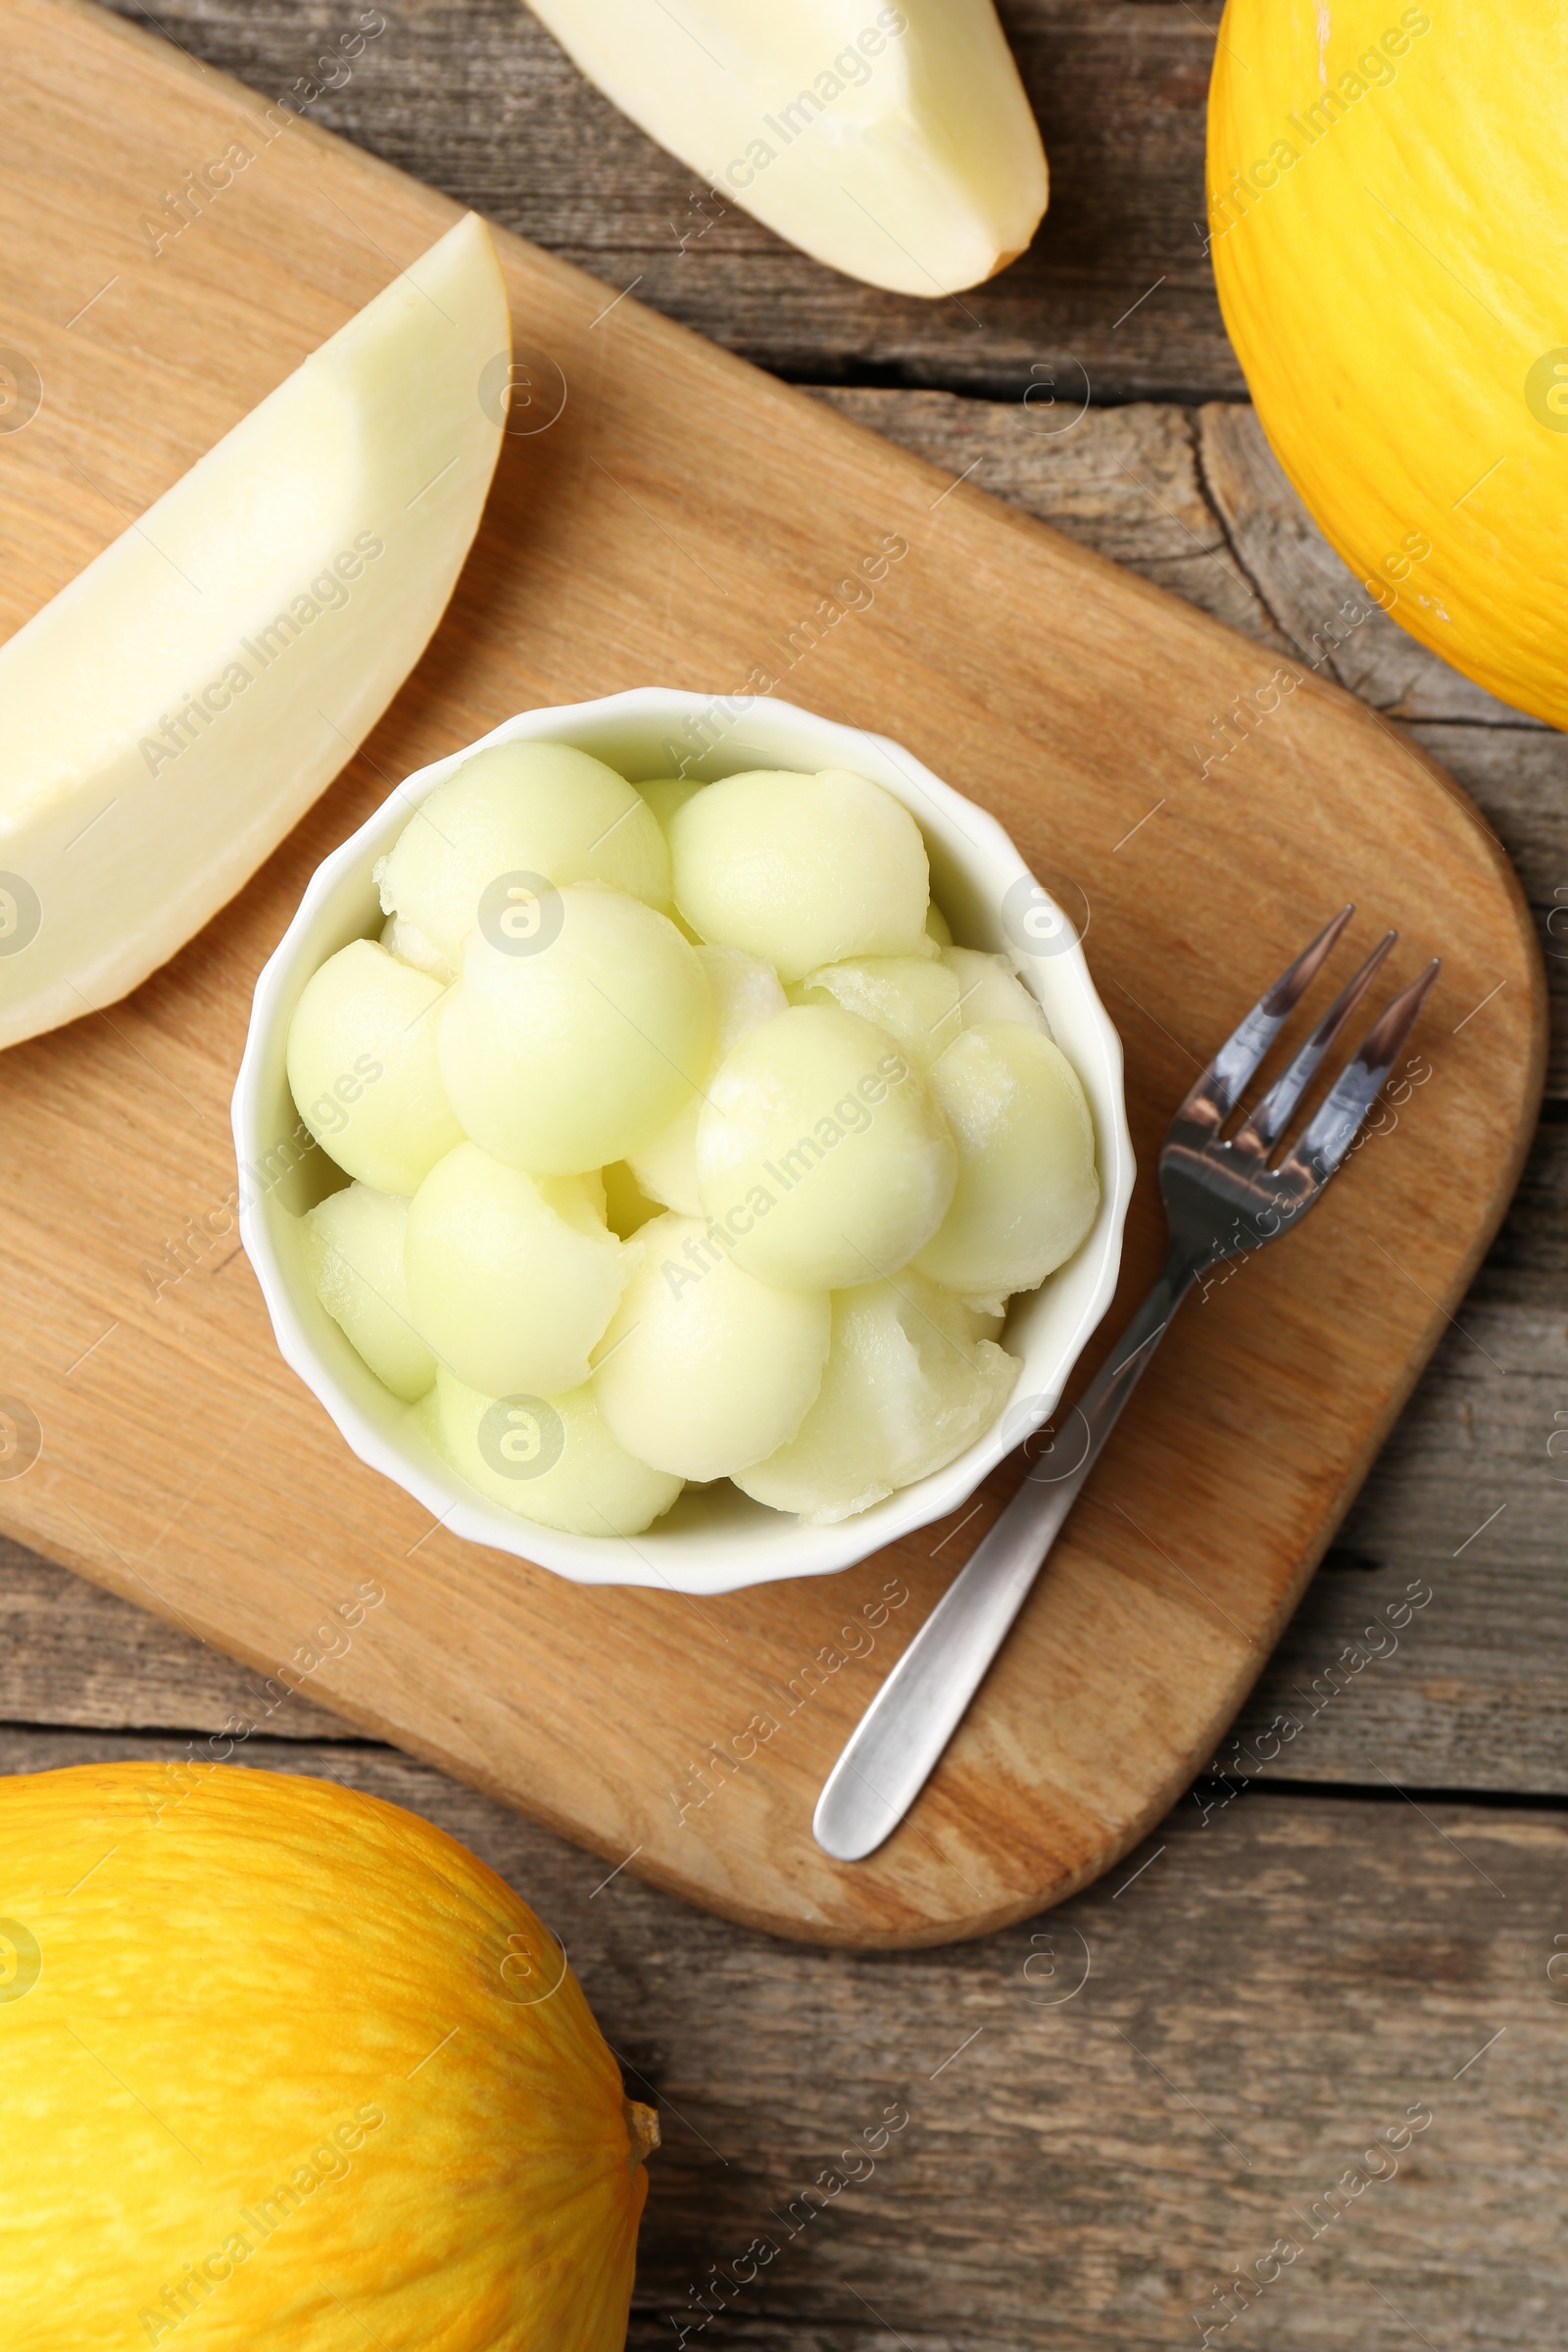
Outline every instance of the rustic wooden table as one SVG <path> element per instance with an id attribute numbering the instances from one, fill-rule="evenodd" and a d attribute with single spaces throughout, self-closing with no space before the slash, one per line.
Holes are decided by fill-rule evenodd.
<path id="1" fill-rule="evenodd" d="M 1568 1641 L 1556 1589 L 1568 1470 L 1567 1021 L 1559 1024 L 1544 1126 L 1509 1222 L 1212 1773 L 1121 1870 L 1048 1919 L 965 1948 L 870 1958 L 783 1947 L 690 1911 L 297 1699 L 249 1760 L 341 1779 L 426 1813 L 491 1860 L 556 1926 L 632 2082 L 663 2109 L 630 2338 L 637 2350 L 685 2340 L 763 2352 L 1120 2352 L 1233 2336 L 1257 2352 L 1554 2345 L 1564 2340 L 1561 2110 L 1568 2083 Z M 297 0 L 174 0 L 143 21 L 270 96 L 306 91 L 324 37 L 377 24 L 346 81 L 305 102 L 317 120 L 652 303 L 1268 643 L 1323 667 L 1425 745 L 1471 791 L 1524 875 L 1558 990 L 1568 947 L 1568 745 L 1467 685 L 1377 614 L 1354 628 L 1336 616 L 1350 585 L 1268 458 L 1220 325 L 1202 244 L 1201 149 L 1214 13 L 1178 0 L 1017 0 L 1003 9 L 1053 156 L 1054 204 L 1035 253 L 959 307 L 877 295 L 820 270 L 710 197 L 582 83 L 517 0 L 391 0 L 361 15 Z M 15 1772 L 108 1756 L 178 1756 L 245 1706 L 243 1670 L 17 1547 L 0 1545 L 0 1761 Z M 890 2111 L 906 2117 L 868 2176 L 846 2182 L 838 2151 Z M 1249 2311 L 1223 2285 L 1238 2268 L 1278 2274 Z M 753 2279 L 746 2249 L 766 2234 L 781 2250 Z"/>

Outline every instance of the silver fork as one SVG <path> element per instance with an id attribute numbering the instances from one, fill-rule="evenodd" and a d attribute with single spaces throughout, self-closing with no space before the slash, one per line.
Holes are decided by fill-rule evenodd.
<path id="1" fill-rule="evenodd" d="M 1032 1472 L 905 1651 L 844 1748 L 820 1794 L 813 1821 L 815 1838 L 828 1853 L 844 1861 L 863 1859 L 893 1832 L 933 1771 L 1015 1618 L 1109 1433 L 1187 1292 L 1210 1267 L 1264 1246 L 1300 1219 L 1340 1166 L 1396 1060 L 1440 967 L 1437 960 L 1389 1003 L 1295 1145 L 1272 1166 L 1270 1157 L 1307 1083 L 1397 937 L 1392 930 L 1379 942 L 1258 1105 L 1228 1140 L 1223 1132 L 1245 1087 L 1336 945 L 1354 908 L 1348 906 L 1297 957 L 1223 1044 L 1172 1119 L 1159 1155 L 1159 1181 L 1170 1231 L 1169 1252 L 1159 1278 L 1081 1400 L 1084 1451 L 1067 1473 Z"/>

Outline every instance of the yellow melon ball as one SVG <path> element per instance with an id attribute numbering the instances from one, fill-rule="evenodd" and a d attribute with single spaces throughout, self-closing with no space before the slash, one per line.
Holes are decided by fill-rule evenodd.
<path id="1" fill-rule="evenodd" d="M 791 995 L 795 1003 L 833 1003 L 884 1029 L 915 1063 L 925 1069 L 956 1039 L 960 1028 L 960 981 L 942 959 L 905 956 L 853 959 L 822 967 L 812 972 Z"/>
<path id="2" fill-rule="evenodd" d="M 953 945 L 953 935 L 947 919 L 941 908 L 933 900 L 927 907 L 925 925 L 926 936 L 935 943 L 939 949 Z"/>
<path id="3" fill-rule="evenodd" d="M 1078 1249 L 1094 1221 L 1100 1199 L 1092 1122 L 1081 1082 L 1053 1041 L 1019 1022 L 991 1020 L 965 1031 L 933 1068 L 929 1082 L 958 1145 L 959 1164 L 956 1189 L 942 1226 L 919 1252 L 914 1264 L 928 1279 L 977 1299 L 996 1301 L 1015 1292 L 1032 1289 Z"/>
<path id="4" fill-rule="evenodd" d="M 456 977 L 455 969 L 417 927 L 402 916 L 392 915 L 386 919 L 379 936 L 381 946 L 400 961 L 426 972 L 446 985 Z"/>
<path id="5" fill-rule="evenodd" d="M 404 1198 L 379 1193 L 358 1182 L 318 1202 L 303 1220 L 304 1256 L 317 1296 L 376 1378 L 404 1402 L 414 1402 L 428 1391 L 435 1379 L 435 1359 L 411 1320 L 405 1282 L 403 1252 L 409 1203 Z"/>
<path id="6" fill-rule="evenodd" d="M 715 1028 L 710 1067 L 715 1068 L 745 1034 L 787 1008 L 787 999 L 771 965 L 738 949 L 701 945 L 695 949 L 712 992 L 715 1009 Z M 697 1092 L 667 1125 L 629 1156 L 632 1172 L 642 1191 L 663 1204 L 690 1216 L 702 1213 L 696 1159 L 696 1132 L 703 1097 Z"/>
<path id="7" fill-rule="evenodd" d="M 612 1434 L 634 1454 L 675 1475 L 704 1481 L 727 1476 L 772 1452 L 796 1431 L 816 1394 L 829 1345 L 830 1310 L 827 1293 L 783 1290 L 744 1272 L 700 1219 L 667 1214 L 641 1229 L 645 1254 L 597 1353 L 594 1386 L 602 1413 Z"/>
<path id="8" fill-rule="evenodd" d="M 883 1029 L 834 1006 L 792 1007 L 742 1039 L 710 1081 L 698 1127 L 698 1165 L 704 1214 L 715 1223 L 742 1267 L 765 1281 L 803 1290 L 839 1289 L 897 1270 L 936 1232 L 953 1195 L 957 1163 L 954 1140 L 923 1077 Z"/>
<path id="9" fill-rule="evenodd" d="M 675 812 L 705 787 L 697 778 L 670 776 L 635 782 L 633 788 L 646 802 L 662 830 L 667 834 L 669 824 Z"/>
<path id="10" fill-rule="evenodd" d="M 290 1023 L 286 1052 L 288 1083 L 301 1115 L 318 1143 L 348 1174 L 381 1192 L 412 1195 L 431 1167 L 462 1139 L 463 1130 L 445 1090 L 438 1067 L 435 1007 L 444 992 L 438 980 L 398 960 L 374 941 L 355 941 L 328 959 L 307 982 Z"/>
<path id="11" fill-rule="evenodd" d="M 736 1475 L 736 1484 L 757 1500 L 821 1524 L 838 1522 L 952 1461 L 998 1418 L 1017 1379 L 1018 1361 L 987 1338 L 975 1337 L 974 1322 L 958 1299 L 906 1269 L 895 1279 L 840 1292 L 833 1298 L 831 1347 L 817 1397 L 793 1439 L 770 1457 Z"/>
<path id="12" fill-rule="evenodd" d="M 546 896 L 544 924 L 530 938 L 495 942 L 482 927 L 470 933 L 463 951 L 462 977 L 442 1007 L 439 1025 L 440 1070 L 464 1131 L 501 1160 L 535 1171 L 571 1173 L 621 1159 L 664 1126 L 692 1097 L 710 1065 L 714 1020 L 713 1000 L 697 954 L 666 918 L 625 893 L 579 884 Z"/>
<path id="13" fill-rule="evenodd" d="M 1042 1006 L 1014 973 L 1005 956 L 949 946 L 942 951 L 941 961 L 957 981 L 959 993 L 959 1017 L 962 1028 L 972 1028 L 988 1020 L 1014 1020 L 1049 1036 L 1049 1024 Z"/>
<path id="14" fill-rule="evenodd" d="M 669 855 L 661 826 L 640 795 L 604 762 L 561 743 L 521 742 L 492 746 L 473 755 L 422 803 L 376 872 L 384 910 L 409 920 L 453 966 L 466 935 L 482 921 L 497 926 L 528 920 L 527 899 L 541 888 L 597 879 L 657 906 L 669 902 Z"/>
<path id="15" fill-rule="evenodd" d="M 591 1385 L 553 1397 L 518 1393 L 494 1397 L 465 1386 L 444 1366 L 438 1366 L 435 1390 L 420 1408 L 433 1442 L 457 1471 L 484 1495 L 519 1516 L 564 1532 L 596 1537 L 636 1536 L 668 1510 L 681 1491 L 682 1481 L 630 1455 L 605 1425 Z"/>
<path id="16" fill-rule="evenodd" d="M 833 769 L 813 775 L 753 770 L 708 786 L 679 808 L 668 822 L 675 904 L 704 940 L 744 948 L 773 963 L 784 983 L 798 980 L 819 965 L 862 956 L 921 955 L 934 951 L 925 929 L 929 893 L 929 864 L 917 825 L 903 805 L 881 787 L 849 771 Z"/>
<path id="17" fill-rule="evenodd" d="M 580 1177 L 534 1178 L 490 1157 L 476 1145 L 466 1141 L 432 1170 L 409 1205 L 405 1256 L 409 1308 L 421 1338 L 460 1380 L 492 1396 L 518 1390 L 549 1394 L 579 1387 L 588 1377 L 590 1352 L 604 1332 L 636 1262 L 636 1250 L 610 1234 Z"/>

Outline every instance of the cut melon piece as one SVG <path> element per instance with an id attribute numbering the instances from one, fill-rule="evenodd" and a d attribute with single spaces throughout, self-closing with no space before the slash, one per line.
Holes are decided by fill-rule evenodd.
<path id="1" fill-rule="evenodd" d="M 815 259 L 875 286 L 927 298 L 950 294 L 987 279 L 1028 246 L 1048 203 L 1048 172 L 1040 134 L 992 0 L 910 0 L 880 8 L 866 0 L 690 0 L 678 11 L 658 0 L 530 0 L 537 14 L 579 66 L 624 113 L 706 180 L 721 201 L 735 202 Z M 705 197 L 693 213 L 689 233 L 699 237 L 721 216 Z"/>
<path id="2" fill-rule="evenodd" d="M 306 1260 L 317 1295 L 375 1377 L 404 1402 L 415 1402 L 431 1389 L 436 1373 L 435 1358 L 416 1332 L 410 1317 L 402 1259 L 409 1201 L 357 1183 L 320 1200 L 304 1219 Z"/>
<path id="3" fill-rule="evenodd" d="M 616 1442 L 602 1419 L 591 1385 L 551 1398 L 522 1395 L 493 1398 L 459 1382 L 445 1366 L 438 1367 L 435 1389 L 416 1409 L 435 1445 L 457 1472 L 490 1499 L 520 1516 L 561 1531 L 595 1537 L 635 1536 L 667 1511 L 681 1491 L 682 1481 L 634 1458 Z"/>
<path id="4" fill-rule="evenodd" d="M 779 1289 L 743 1272 L 700 1219 L 667 1214 L 640 1229 L 645 1254 L 596 1353 L 595 1391 L 607 1425 L 627 1450 L 666 1471 L 704 1482 L 727 1476 L 772 1453 L 795 1433 L 816 1395 L 829 1343 L 830 1309 L 828 1295 Z"/>
<path id="5" fill-rule="evenodd" d="M 0 930 L 0 1046 L 23 1039 L 121 998 L 176 951 L 241 887 L 367 736 L 415 663 L 440 618 L 476 529 L 501 444 L 504 411 L 481 400 L 481 376 L 510 363 L 510 325 L 505 286 L 488 229 L 470 214 L 305 362 L 0 649 L 0 906 L 18 910 Z"/>
<path id="6" fill-rule="evenodd" d="M 996 1420 L 1017 1381 L 1019 1362 L 987 1338 L 975 1337 L 974 1322 L 959 1300 L 906 1269 L 895 1279 L 835 1294 L 830 1353 L 815 1401 L 792 1440 L 770 1458 L 735 1474 L 735 1483 L 755 1499 L 820 1524 L 836 1523 L 952 1461 Z"/>

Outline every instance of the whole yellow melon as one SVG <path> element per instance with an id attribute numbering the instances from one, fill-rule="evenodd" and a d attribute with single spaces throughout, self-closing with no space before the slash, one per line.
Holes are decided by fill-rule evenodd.
<path id="1" fill-rule="evenodd" d="M 1270 442 L 1309 511 L 1368 590 L 1409 632 L 1496 695 L 1559 725 L 1568 721 L 1568 8 L 1555 0 L 1227 0 L 1208 101 L 1208 203 L 1212 258 L 1225 320 Z"/>
<path id="2" fill-rule="evenodd" d="M 128 2352 L 143 2344 L 220 2352 L 621 2352 L 654 2117 L 632 2105 L 561 1948 L 505 1884 L 461 1845 L 416 1817 L 335 1785 L 240 1769 L 131 1763 L 88 1766 L 0 1781 L 0 2294 L 7 2342 L 44 2352 Z"/>

